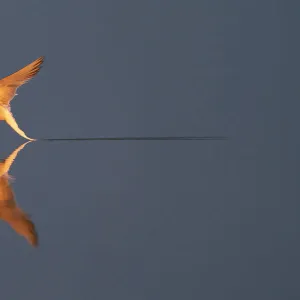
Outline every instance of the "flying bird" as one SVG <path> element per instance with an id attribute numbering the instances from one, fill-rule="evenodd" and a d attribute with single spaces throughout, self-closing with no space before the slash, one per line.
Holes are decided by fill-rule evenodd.
<path id="1" fill-rule="evenodd" d="M 45 57 L 42 56 L 18 71 L 0 80 L 0 120 L 4 120 L 9 125 L 21 136 L 29 140 L 34 141 L 35 139 L 30 138 L 26 135 L 24 131 L 21 130 L 11 112 L 10 104 L 11 100 L 15 97 L 17 89 L 22 85 L 26 83 L 36 75 L 40 70 Z"/>
<path id="2" fill-rule="evenodd" d="M 18 234 L 23 236 L 33 247 L 38 247 L 38 235 L 34 223 L 30 219 L 30 217 L 16 204 L 14 193 L 10 184 L 10 180 L 11 178 L 8 174 L 10 168 L 15 159 L 20 151 L 24 148 L 26 144 L 31 142 L 26 142 L 20 146 L 15 150 L 4 160 L 0 164 L 0 219 L 8 223 Z"/>

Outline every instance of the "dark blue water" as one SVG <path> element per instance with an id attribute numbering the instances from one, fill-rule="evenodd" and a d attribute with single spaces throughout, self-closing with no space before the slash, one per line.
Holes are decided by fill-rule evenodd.
<path id="1" fill-rule="evenodd" d="M 298 138 L 299 118 L 298 49 L 299 7 L 280 1 L 133 1 L 57 1 L 45 2 L 13 0 L 2 4 L 0 77 L 10 74 L 41 55 L 46 55 L 45 64 L 38 76 L 18 90 L 18 96 L 12 102 L 12 110 L 20 126 L 31 138 L 72 139 L 92 137 L 129 136 L 229 136 L 229 141 L 40 141 L 28 144 L 19 154 L 8 173 L 16 179 L 10 183 L 19 207 L 30 216 L 38 235 L 39 245 L 35 248 L 5 222 L 0 222 L 1 264 L 1 296 L 5 299 L 198 299 L 273 299 L 298 299 L 300 294 L 298 281 L 300 224 L 299 217 L 299 148 Z M 2 121 L 0 127 L 0 158 L 5 158 L 24 141 Z"/>

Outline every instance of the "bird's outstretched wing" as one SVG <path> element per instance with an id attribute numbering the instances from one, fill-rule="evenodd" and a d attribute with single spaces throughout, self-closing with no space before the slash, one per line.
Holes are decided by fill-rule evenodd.
<path id="1" fill-rule="evenodd" d="M 42 64 L 44 60 L 44 56 L 42 56 L 18 71 L 0 80 L 0 104 L 5 106 L 9 106 L 10 101 L 13 99 L 16 93 L 17 88 L 29 81 L 32 78 L 40 71 L 41 67 Z"/>

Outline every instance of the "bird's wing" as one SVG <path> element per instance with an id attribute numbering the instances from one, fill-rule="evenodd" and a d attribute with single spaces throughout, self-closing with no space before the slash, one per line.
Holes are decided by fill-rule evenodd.
<path id="1" fill-rule="evenodd" d="M 0 80 L 0 104 L 3 105 L 8 106 L 10 102 L 14 97 L 16 93 L 17 88 L 29 81 L 32 78 L 40 71 L 42 63 L 43 63 L 44 59 L 44 57 L 42 56 L 18 71 Z"/>
<path id="2" fill-rule="evenodd" d="M 25 132 L 20 129 L 17 123 L 12 114 L 9 110 L 5 108 L 3 111 L 4 113 L 5 120 L 9 126 L 13 129 L 21 136 L 31 141 L 33 141 L 36 139 L 29 138 L 25 133 Z M 1 87 L 0 89 L 1 91 Z"/>

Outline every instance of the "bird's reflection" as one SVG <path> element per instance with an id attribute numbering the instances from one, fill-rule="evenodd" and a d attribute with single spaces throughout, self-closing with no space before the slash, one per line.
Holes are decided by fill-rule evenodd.
<path id="1" fill-rule="evenodd" d="M 29 216 L 17 205 L 13 191 L 10 182 L 11 178 L 8 173 L 15 159 L 20 151 L 30 142 L 26 142 L 20 146 L 15 150 L 5 159 L 0 161 L 0 219 L 6 222 L 19 234 L 25 237 L 32 246 L 37 247 L 38 245 L 38 236 L 35 227 L 34 223 L 30 220 Z"/>

